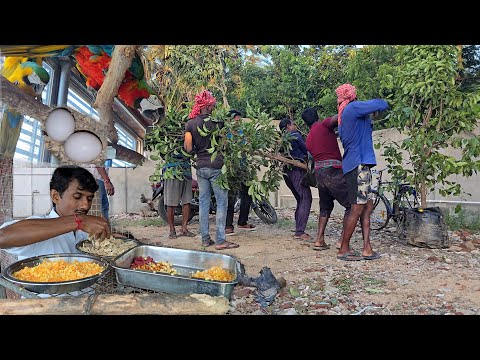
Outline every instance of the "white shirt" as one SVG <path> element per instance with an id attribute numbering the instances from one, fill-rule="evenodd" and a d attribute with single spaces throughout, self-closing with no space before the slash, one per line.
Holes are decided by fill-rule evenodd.
<path id="1" fill-rule="evenodd" d="M 23 260 L 23 259 L 37 256 L 51 254 L 74 253 L 82 253 L 75 248 L 78 242 L 88 239 L 88 233 L 81 231 L 72 231 L 67 233 L 42 241 L 31 244 L 26 246 L 6 248 L 2 249 L 4 251 L 10 254 L 17 256 L 18 260 Z M 58 215 L 53 208 L 47 216 L 31 216 L 26 219 L 35 219 L 58 218 Z M 21 220 L 14 220 L 5 223 L 0 226 L 0 228 L 3 228 Z M 75 221 L 72 215 L 72 223 Z"/>
<path id="2" fill-rule="evenodd" d="M 93 176 L 96 180 L 99 180 L 104 181 L 103 177 L 99 172 L 94 164 L 91 164 L 83 167 L 88 170 Z M 109 168 L 104 168 L 108 175 Z"/>
<path id="3" fill-rule="evenodd" d="M 96 180 L 102 180 L 103 182 L 103 178 L 102 176 L 96 168 L 96 166 L 94 165 L 90 165 L 88 166 L 84 166 L 84 168 L 88 170 L 93 176 L 95 179 Z"/>

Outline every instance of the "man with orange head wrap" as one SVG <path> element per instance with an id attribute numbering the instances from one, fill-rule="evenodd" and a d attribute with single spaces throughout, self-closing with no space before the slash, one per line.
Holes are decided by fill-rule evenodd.
<path id="1" fill-rule="evenodd" d="M 199 186 L 199 216 L 200 230 L 202 241 L 202 246 L 207 247 L 213 245 L 218 250 L 235 248 L 240 245 L 226 241 L 225 227 L 226 222 L 228 195 L 228 190 L 220 188 L 216 181 L 221 174 L 221 169 L 224 164 L 224 159 L 222 154 L 218 153 L 214 161 L 211 161 L 211 154 L 207 151 L 211 146 L 211 137 L 210 132 L 217 127 L 223 127 L 223 123 L 204 120 L 209 117 L 215 106 L 216 100 L 209 91 L 205 90 L 195 96 L 195 102 L 185 127 L 186 131 L 184 143 L 184 147 L 186 151 L 190 152 L 194 150 L 196 154 L 197 179 Z M 209 234 L 209 214 L 211 194 L 212 188 L 216 199 L 216 233 L 215 242 L 213 242 Z M 198 128 L 204 128 L 204 125 L 208 130 L 208 134 L 204 137 L 199 133 Z"/>
<path id="2" fill-rule="evenodd" d="M 351 210 L 344 222 L 342 245 L 336 256 L 342 260 L 371 260 L 376 259 L 380 256 L 373 250 L 370 243 L 370 216 L 373 209 L 373 203 L 371 189 L 371 168 L 376 165 L 376 159 L 374 151 L 372 135 L 373 124 L 370 114 L 388 109 L 388 103 L 381 99 L 374 99 L 366 101 L 357 101 L 356 88 L 350 84 L 343 84 L 336 89 L 338 109 L 338 132 L 344 151 L 342 162 L 342 169 L 347 186 L 348 200 L 351 205 Z M 350 251 L 350 240 L 356 225 L 360 218 L 363 237 L 363 250 L 360 257 Z"/>

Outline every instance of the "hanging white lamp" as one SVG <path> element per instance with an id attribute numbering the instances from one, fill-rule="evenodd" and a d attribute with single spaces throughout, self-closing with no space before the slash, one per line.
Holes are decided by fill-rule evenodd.
<path id="1" fill-rule="evenodd" d="M 65 141 L 68 137 L 74 133 L 75 129 L 75 120 L 72 114 L 67 109 L 63 108 L 56 108 L 50 112 L 46 120 L 45 126 L 47 135 L 54 140 L 61 143 Z"/>
<path id="2" fill-rule="evenodd" d="M 99 138 L 94 134 L 87 131 L 79 131 L 74 133 L 68 137 L 64 144 L 64 149 L 65 153 L 70 159 L 80 163 L 87 163 L 92 161 L 96 159 L 100 154 L 102 150 L 102 144 Z"/>

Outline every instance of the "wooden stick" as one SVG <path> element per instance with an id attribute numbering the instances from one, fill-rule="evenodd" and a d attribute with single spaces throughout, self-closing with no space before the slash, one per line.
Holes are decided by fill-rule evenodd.
<path id="1" fill-rule="evenodd" d="M 37 299 L 5 300 L 0 300 L 0 315 L 85 315 L 89 314 L 96 315 L 146 315 L 150 314 L 157 315 L 217 315 L 226 314 L 229 308 L 229 300 L 222 296 L 214 297 L 204 294 L 190 294 L 186 295 L 180 294 L 154 293 L 144 293 L 142 294 L 129 294 L 121 295 L 107 294 L 103 295 L 63 296 Z"/>
<path id="2" fill-rule="evenodd" d="M 110 65 L 103 83 L 99 90 L 93 107 L 98 110 L 100 117 L 100 121 L 109 126 L 110 137 L 112 142 L 116 144 L 118 141 L 118 135 L 114 125 L 112 108 L 115 96 L 118 94 L 118 90 L 125 76 L 126 72 L 131 65 L 133 59 L 138 45 L 116 45 L 112 54 Z"/>
<path id="3" fill-rule="evenodd" d="M 280 155 L 275 155 L 263 152 L 259 152 L 260 155 L 268 158 L 274 160 L 293 165 L 300 168 L 307 170 L 307 166 L 305 163 L 284 157 Z"/>

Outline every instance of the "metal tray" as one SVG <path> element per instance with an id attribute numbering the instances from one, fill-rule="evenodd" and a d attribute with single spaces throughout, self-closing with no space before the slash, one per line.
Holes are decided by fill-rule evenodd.
<path id="1" fill-rule="evenodd" d="M 185 294 L 193 293 L 206 294 L 213 296 L 223 296 L 230 299 L 233 288 L 238 282 L 237 260 L 232 256 L 219 254 L 203 251 L 197 251 L 156 246 L 140 245 L 116 257 L 111 264 L 116 271 L 117 282 L 124 285 L 170 293 Z M 150 256 L 156 261 L 164 261 L 172 263 L 172 267 L 177 271 L 179 275 L 172 275 L 139 270 L 129 269 L 134 258 L 139 256 L 146 257 Z M 235 280 L 231 282 L 213 281 L 208 281 L 191 277 L 192 272 L 199 270 L 203 271 L 213 266 L 220 266 L 234 274 Z"/>
<path id="2" fill-rule="evenodd" d="M 118 254 L 113 256 L 103 255 L 99 255 L 82 250 L 82 246 L 85 244 L 86 245 L 91 245 L 91 241 L 89 240 L 85 240 L 78 242 L 76 245 L 76 249 L 81 252 L 81 253 L 95 256 L 112 261 L 116 256 L 120 255 L 125 252 L 125 250 Z M 139 241 L 134 239 L 124 238 L 116 238 L 126 242 L 130 241 L 135 243 L 134 247 L 135 246 L 141 245 L 144 244 Z"/>
<path id="3" fill-rule="evenodd" d="M 70 253 L 64 254 L 55 254 L 38 256 L 25 259 L 16 262 L 7 267 L 3 272 L 2 275 L 5 279 L 32 292 L 44 294 L 63 294 L 81 290 L 92 285 L 105 275 L 109 270 L 110 263 L 106 260 L 93 255 Z M 32 267 L 38 265 L 45 259 L 52 260 L 64 260 L 68 262 L 72 262 L 76 260 L 82 262 L 86 262 L 91 261 L 105 268 L 103 271 L 96 275 L 81 279 L 69 281 L 57 282 L 33 282 L 20 280 L 14 277 L 12 274 L 26 267 Z"/>

